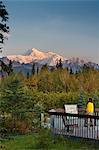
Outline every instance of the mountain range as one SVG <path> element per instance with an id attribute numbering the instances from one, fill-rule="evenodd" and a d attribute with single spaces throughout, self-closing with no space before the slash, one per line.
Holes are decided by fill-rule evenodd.
<path id="1" fill-rule="evenodd" d="M 35 64 L 36 70 L 38 66 L 40 70 L 40 68 L 44 65 L 46 64 L 50 67 L 55 67 L 59 60 L 61 59 L 63 67 L 64 68 L 68 68 L 70 70 L 71 68 L 74 73 L 80 71 L 85 64 L 90 67 L 94 67 L 92 68 L 97 69 L 99 70 L 99 65 L 95 63 L 91 62 L 86 62 L 83 60 L 78 59 L 80 58 L 74 58 L 68 59 L 56 53 L 50 52 L 51 51 L 47 52 L 44 52 L 39 50 L 35 48 L 31 48 L 33 49 L 27 51 L 26 54 L 22 55 L 11 55 L 4 57 L 0 58 L 4 63 L 8 64 L 10 60 L 12 61 L 13 65 L 13 69 L 18 72 L 21 71 L 26 74 L 26 72 L 31 72 L 32 66 L 34 62 L 36 65 Z"/>
<path id="2" fill-rule="evenodd" d="M 27 51 L 25 55 L 15 55 L 7 56 L 7 57 L 9 60 L 18 62 L 22 64 L 23 62 L 25 64 L 34 62 L 38 62 L 40 64 L 45 64 L 45 63 L 49 65 L 47 66 L 52 66 L 56 65 L 56 62 L 61 58 L 62 61 L 65 60 L 64 57 L 61 56 L 55 53 L 51 52 L 44 52 L 40 51 L 37 49 L 33 48 L 33 49 Z"/>

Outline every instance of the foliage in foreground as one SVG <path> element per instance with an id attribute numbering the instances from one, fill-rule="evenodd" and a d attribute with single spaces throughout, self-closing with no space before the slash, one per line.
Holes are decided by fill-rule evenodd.
<path id="1" fill-rule="evenodd" d="M 97 149 L 97 150 L 99 149 L 99 145 L 93 142 L 81 140 L 68 139 L 61 137 L 56 136 L 52 136 L 48 130 L 42 129 L 44 130 L 41 130 L 37 133 L 36 134 L 34 133 L 30 135 L 18 136 L 13 139 L 4 141 L 2 141 L 2 149 L 9 150 L 17 150 L 21 149 L 23 150 L 30 149 L 28 150 L 36 149 L 45 150 L 43 149 L 48 150 L 46 149 L 61 150 L 59 149 L 63 150 L 65 149 L 66 150 L 81 150 L 85 149 L 86 150 L 90 149 L 93 150 Z"/>
<path id="2" fill-rule="evenodd" d="M 64 104 L 70 103 L 82 104 L 84 108 L 88 97 L 92 97 L 95 101 L 96 107 L 99 107 L 99 72 L 94 70 L 88 70 L 81 73 L 75 74 L 69 74 L 66 69 L 58 69 L 60 70 L 55 70 L 52 72 L 47 71 L 49 70 L 44 70 L 40 73 L 36 75 L 34 75 L 28 78 L 19 73 L 20 74 L 11 73 L 8 77 L 4 78 L 1 79 L 0 86 L 0 133 L 3 137 L 4 135 L 2 134 L 12 134 L 14 133 L 23 134 L 31 132 L 36 126 L 36 128 L 40 126 L 40 113 L 48 110 L 54 108 L 62 108 Z"/>

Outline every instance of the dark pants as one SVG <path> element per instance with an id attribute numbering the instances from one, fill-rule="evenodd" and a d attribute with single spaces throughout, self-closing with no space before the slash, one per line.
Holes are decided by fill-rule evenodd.
<path id="1" fill-rule="evenodd" d="M 89 125 L 92 126 L 94 125 L 94 119 L 90 118 L 85 118 L 85 122 L 84 125 L 87 126 Z M 90 116 L 94 115 L 94 113 L 86 112 L 86 115 L 92 115 Z"/>

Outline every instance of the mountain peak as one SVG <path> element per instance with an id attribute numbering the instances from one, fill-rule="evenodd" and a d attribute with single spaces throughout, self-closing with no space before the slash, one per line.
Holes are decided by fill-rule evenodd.
<path id="1" fill-rule="evenodd" d="M 37 53 L 41 51 L 37 50 L 39 49 L 33 48 L 29 50 L 25 53 L 25 56 L 31 55 L 33 53 Z"/>
<path id="2" fill-rule="evenodd" d="M 61 58 L 63 62 L 64 58 L 63 57 L 55 53 L 51 52 L 47 52 L 41 51 L 35 48 L 33 48 L 29 50 L 24 54 L 26 55 L 15 55 L 7 56 L 7 58 L 13 61 L 17 61 L 18 62 L 23 63 L 27 64 L 25 63 L 30 63 L 34 61 L 41 62 L 39 63 L 45 64 L 46 63 L 52 66 L 56 64 L 57 60 L 59 60 Z"/>
<path id="3" fill-rule="evenodd" d="M 46 53 L 39 50 L 35 48 L 32 48 L 31 51 L 32 52 L 28 55 L 31 56 L 36 59 L 44 59 L 46 57 Z"/>
<path id="4" fill-rule="evenodd" d="M 32 48 L 32 51 L 36 52 L 40 52 L 41 51 L 36 48 Z"/>

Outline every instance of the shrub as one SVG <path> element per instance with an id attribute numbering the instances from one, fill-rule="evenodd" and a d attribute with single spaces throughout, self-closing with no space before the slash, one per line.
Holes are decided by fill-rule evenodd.
<path id="1" fill-rule="evenodd" d="M 46 149 L 47 150 L 49 147 L 49 149 L 52 148 L 53 143 L 53 139 L 49 130 L 47 129 L 41 129 L 39 132 L 39 134 L 36 138 L 35 149 Z"/>

